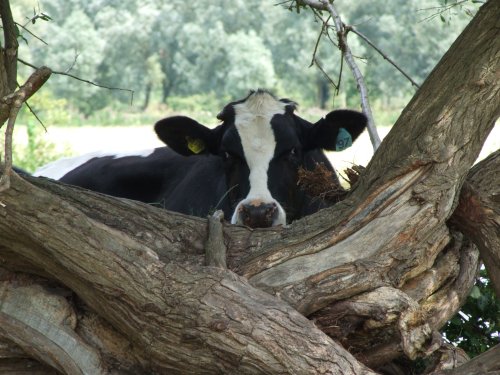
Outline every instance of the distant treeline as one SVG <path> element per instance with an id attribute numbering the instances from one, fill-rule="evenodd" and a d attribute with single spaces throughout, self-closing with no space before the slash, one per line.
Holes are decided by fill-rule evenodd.
<path id="1" fill-rule="evenodd" d="M 31 0 L 21 0 L 14 6 L 16 16 L 23 18 L 42 12 L 52 18 L 47 22 L 30 23 L 26 27 L 48 45 L 20 28 L 23 39 L 20 57 L 36 65 L 46 65 L 108 86 L 128 88 L 135 91 L 134 105 L 145 109 L 152 103 L 168 103 L 169 99 L 197 95 L 206 96 L 219 105 L 245 94 L 250 88 L 265 87 L 284 97 L 290 97 L 308 106 L 357 105 L 359 101 L 356 86 L 349 72 L 344 66 L 339 96 L 334 96 L 334 88 L 325 74 L 337 83 L 341 64 L 340 52 L 330 41 L 336 41 L 334 30 L 322 36 L 315 56 L 325 72 L 310 64 L 322 24 L 321 18 L 327 20 L 327 14 L 314 14 L 308 10 L 287 9 L 288 4 L 265 0 L 200 0 L 192 2 L 181 1 L 137 0 L 106 1 L 102 0 L 44 0 L 39 3 Z M 376 44 L 417 82 L 421 83 L 468 21 L 467 12 L 457 7 L 440 14 L 440 0 L 409 1 L 405 0 L 379 1 L 335 1 L 345 22 L 353 25 Z M 349 41 L 367 80 L 372 100 L 379 100 L 389 107 L 394 101 L 406 100 L 416 89 L 381 57 L 351 32 Z M 117 101 L 129 104 L 131 96 L 125 92 L 103 90 L 61 76 L 51 78 L 48 88 L 55 98 L 63 98 L 86 116 Z M 19 73 L 28 74 L 28 67 Z"/>

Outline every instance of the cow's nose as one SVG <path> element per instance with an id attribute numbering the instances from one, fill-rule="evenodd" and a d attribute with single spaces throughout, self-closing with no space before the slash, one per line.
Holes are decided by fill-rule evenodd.
<path id="1" fill-rule="evenodd" d="M 276 203 L 264 203 L 260 202 L 257 204 L 251 202 L 246 204 L 242 204 L 240 208 L 240 219 L 243 224 L 252 228 L 266 228 L 272 226 L 279 213 Z"/>

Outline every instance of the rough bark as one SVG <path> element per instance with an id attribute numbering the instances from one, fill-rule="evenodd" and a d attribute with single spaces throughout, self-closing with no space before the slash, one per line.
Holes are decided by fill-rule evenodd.
<path id="1" fill-rule="evenodd" d="M 474 241 L 478 248 L 498 298 L 500 298 L 500 173 L 500 149 L 470 170 L 461 192 L 459 204 L 452 217 L 452 223 L 457 225 L 459 229 Z"/>
<path id="2" fill-rule="evenodd" d="M 331 373 L 360 374 L 372 372 L 356 362 L 352 356 L 287 304 L 250 286 L 246 280 L 227 270 L 159 259 L 155 251 L 139 240 L 137 231 L 132 235 L 117 231 L 94 218 L 90 218 L 77 208 L 47 192 L 15 177 L 11 189 L 2 194 L 2 226 L 0 230 L 2 254 L 15 253 L 15 261 L 39 266 L 41 274 L 55 280 L 73 290 L 89 307 L 132 341 L 130 351 L 143 360 L 148 357 L 148 365 L 153 371 L 179 373 L 245 373 L 249 374 L 293 372 L 303 374 Z M 72 349 L 68 366 L 75 366 L 79 363 L 88 364 L 87 355 L 82 359 L 79 352 Z M 93 372 L 77 367 L 83 373 L 105 373 L 100 361 L 96 361 Z M 11 319 L 17 319 L 6 306 L 10 306 L 3 298 L 1 311 Z M 15 343 L 38 354 L 25 340 L 15 338 Z M 57 365 L 67 373 L 80 373 L 71 367 L 64 367 L 59 361 Z M 150 207 L 140 206 L 141 210 L 148 212 Z M 169 216 L 158 209 L 158 215 Z M 47 341 L 39 344 L 46 348 Z M 9 257 L 3 260 L 9 265 Z"/>
<path id="3" fill-rule="evenodd" d="M 108 197 L 42 179 L 13 177 L 10 189 L 0 193 L 0 265 L 4 268 L 0 280 L 0 340 L 8 345 L 9 361 L 30 357 L 64 373 L 240 373 L 353 374 L 374 373 L 359 361 L 377 369 L 399 357 L 409 360 L 434 354 L 442 347 L 437 330 L 457 311 L 472 285 L 478 265 L 478 251 L 470 241 L 447 225 L 468 172 L 499 113 L 500 1 L 489 1 L 451 48 L 410 103 L 349 196 L 341 203 L 282 228 L 255 230 L 228 225 L 223 226 L 228 268 L 205 266 L 205 248 L 209 235 L 207 220 L 170 213 L 138 203 Z M 330 338 L 328 334 L 345 345 L 357 359 Z M 498 201 L 492 198 L 487 202 L 498 209 Z M 468 176 L 474 187 L 476 174 Z M 220 228 L 212 230 L 220 238 Z"/>
<path id="4" fill-rule="evenodd" d="M 500 346 L 499 344 L 471 360 L 463 362 L 460 366 L 455 367 L 454 365 L 455 359 L 447 358 L 448 365 L 444 366 L 429 374 L 432 375 L 500 375 L 500 361 L 498 360 L 500 357 Z"/>
<path id="5" fill-rule="evenodd" d="M 16 88 L 17 70 L 17 63 L 18 45 L 16 27 L 12 15 L 9 2 L 8 0 L 2 0 L 0 3 L 0 14 L 2 22 L 2 28 L 4 36 L 4 46 L 0 46 L 0 98 L 13 92 Z"/>

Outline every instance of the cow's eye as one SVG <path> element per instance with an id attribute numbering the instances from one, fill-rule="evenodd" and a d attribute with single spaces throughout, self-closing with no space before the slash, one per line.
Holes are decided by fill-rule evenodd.
<path id="1" fill-rule="evenodd" d="M 222 154 L 223 158 L 226 160 L 234 160 L 238 159 L 238 157 L 237 155 L 227 151 L 224 151 Z"/>
<path id="2" fill-rule="evenodd" d="M 295 148 L 291 148 L 291 149 L 287 151 L 284 155 L 289 159 L 294 160 L 298 157 L 298 150 Z"/>
<path id="3" fill-rule="evenodd" d="M 299 161 L 299 155 L 300 153 L 298 149 L 294 147 L 290 149 L 283 154 L 283 158 L 288 161 L 294 163 L 298 163 Z"/>

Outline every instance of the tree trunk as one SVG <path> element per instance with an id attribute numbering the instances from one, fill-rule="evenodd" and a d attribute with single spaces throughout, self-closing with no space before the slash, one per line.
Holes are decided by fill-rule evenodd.
<path id="1" fill-rule="evenodd" d="M 395 360 L 412 360 L 444 351 L 438 330 L 461 307 L 475 279 L 480 255 L 474 244 L 454 227 L 458 227 L 491 257 L 491 267 L 498 267 L 499 258 L 492 232 L 498 231 L 498 184 L 480 176 L 500 173 L 497 156 L 484 161 L 467 174 L 500 112 L 500 84 L 498 64 L 500 60 L 500 0 L 486 3 L 415 95 L 346 200 L 283 228 L 256 230 L 224 224 L 223 229 L 228 269 L 205 266 L 205 244 L 221 243 L 212 239 L 218 230 L 204 219 L 170 213 L 139 203 L 104 196 L 42 179 L 12 177 L 11 188 L 0 195 L 0 369 L 25 358 L 39 362 L 38 373 L 51 373 L 48 367 L 67 374 L 169 373 L 192 374 L 232 373 L 245 374 L 372 374 L 396 364 Z M 478 197 L 472 207 L 479 218 L 471 224 L 465 180 Z M 448 225 L 462 190 L 462 199 L 452 227 Z M 487 228 L 478 235 L 474 228 Z"/>

